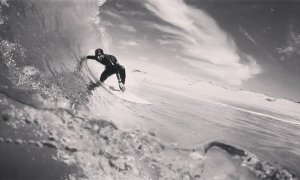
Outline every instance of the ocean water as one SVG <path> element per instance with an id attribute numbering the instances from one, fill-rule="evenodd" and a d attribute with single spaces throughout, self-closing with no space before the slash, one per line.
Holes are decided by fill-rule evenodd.
<path id="1" fill-rule="evenodd" d="M 151 128 L 156 132 L 160 134 L 167 142 L 176 142 L 187 147 L 195 147 L 195 145 L 205 144 L 210 141 L 217 141 L 224 142 L 238 146 L 248 150 L 274 163 L 284 162 L 286 166 L 297 171 L 299 162 L 299 124 L 291 123 L 298 120 L 292 121 L 290 117 L 282 118 L 275 113 L 273 114 L 263 109 L 259 111 L 251 111 L 250 106 L 248 109 L 244 107 L 235 108 L 239 106 L 228 106 L 224 104 L 217 104 L 204 100 L 202 101 L 179 96 L 168 92 L 157 91 L 157 97 L 153 100 L 157 99 L 157 106 L 152 107 L 150 111 L 154 114 L 147 118 L 149 124 L 145 125 Z"/>
<path id="2" fill-rule="evenodd" d="M 297 179 L 300 174 L 299 168 L 300 162 L 300 127 L 297 112 L 278 111 L 250 104 L 201 96 L 185 87 L 180 92 L 152 77 L 150 73 L 135 71 L 128 67 L 128 85 L 127 90 L 152 103 L 151 105 L 146 105 L 127 102 L 115 97 L 101 87 L 89 90 L 91 83 L 79 58 L 94 47 L 103 46 L 104 42 L 100 15 L 97 7 L 102 5 L 102 1 L 57 1 L 17 0 L 5 1 L 1 0 L 1 7 L 1 35 L 0 48 L 1 52 L 0 73 L 0 111 L 1 115 L 0 128 L 0 179 L 155 179 L 220 179 L 224 180 L 241 179 Z"/>

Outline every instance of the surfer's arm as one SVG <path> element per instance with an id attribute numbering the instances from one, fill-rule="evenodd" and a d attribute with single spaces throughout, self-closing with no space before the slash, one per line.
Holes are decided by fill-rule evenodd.
<path id="1" fill-rule="evenodd" d="M 90 56 L 90 55 L 85 58 L 90 59 L 97 60 L 96 56 Z"/>
<path id="2" fill-rule="evenodd" d="M 111 60 L 110 58 L 112 65 L 113 63 L 113 68 L 115 69 L 117 78 L 119 83 L 123 82 L 121 81 L 121 77 L 119 71 L 120 63 L 119 65 L 118 61 L 115 56 L 110 56 Z"/>
<path id="3" fill-rule="evenodd" d="M 123 92 L 125 91 L 125 86 L 122 82 L 121 77 L 118 71 L 116 74 L 117 77 L 120 90 Z"/>
<path id="4" fill-rule="evenodd" d="M 122 83 L 121 77 L 118 71 L 116 74 L 118 81 L 118 83 Z"/>

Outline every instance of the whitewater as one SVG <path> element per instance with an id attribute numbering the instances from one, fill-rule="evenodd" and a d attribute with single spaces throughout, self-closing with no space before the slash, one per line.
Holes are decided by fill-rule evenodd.
<path id="1" fill-rule="evenodd" d="M 101 26 L 101 9 L 105 1 L 83 0 L 79 1 L 35 0 L 0 0 L 0 7 L 0 132 L 0 179 L 67 179 L 71 180 L 80 179 L 96 180 L 101 179 L 193 179 L 211 180 L 215 179 L 226 180 L 239 179 L 243 180 L 262 179 L 298 179 L 300 172 L 300 112 L 299 103 L 284 99 L 277 99 L 262 94 L 241 90 L 228 89 L 210 82 L 190 79 L 151 62 L 142 62 L 132 59 L 120 59 L 127 69 L 127 90 L 151 103 L 152 104 L 140 104 L 124 101 L 112 95 L 101 86 L 92 91 L 88 89 L 92 82 L 81 60 L 91 49 L 108 46 L 107 34 Z"/>

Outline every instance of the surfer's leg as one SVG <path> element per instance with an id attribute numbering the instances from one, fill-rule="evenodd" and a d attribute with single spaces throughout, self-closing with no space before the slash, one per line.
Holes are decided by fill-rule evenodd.
<path id="1" fill-rule="evenodd" d="M 120 64 L 119 71 L 118 69 L 121 79 L 122 83 L 125 84 L 126 74 L 126 72 L 124 66 L 121 66 Z"/>
<path id="2" fill-rule="evenodd" d="M 114 69 L 105 69 L 102 73 L 100 77 L 100 82 L 104 82 L 107 78 L 115 73 L 113 70 Z"/>

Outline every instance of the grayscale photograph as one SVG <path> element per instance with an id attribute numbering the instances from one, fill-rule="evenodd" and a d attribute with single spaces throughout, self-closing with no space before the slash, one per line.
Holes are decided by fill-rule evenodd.
<path id="1" fill-rule="evenodd" d="M 300 0 L 0 0 L 0 180 L 300 180 Z"/>

